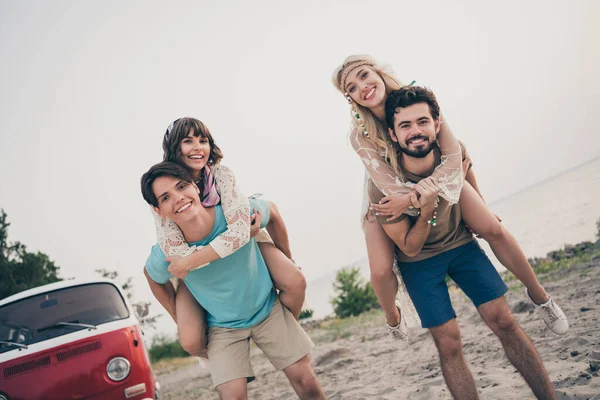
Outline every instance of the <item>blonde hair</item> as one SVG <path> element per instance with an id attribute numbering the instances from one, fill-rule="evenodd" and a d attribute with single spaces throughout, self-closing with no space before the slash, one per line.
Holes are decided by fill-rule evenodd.
<path id="1" fill-rule="evenodd" d="M 352 100 L 350 110 L 353 128 L 357 130 L 359 135 L 363 134 L 363 129 L 356 117 L 357 112 L 359 114 L 369 135 L 365 138 L 371 142 L 384 158 L 386 158 L 396 173 L 401 176 L 401 174 L 398 163 L 397 151 L 390 141 L 387 131 L 381 123 L 369 109 L 360 105 Z M 351 71 L 359 66 L 365 65 L 371 68 L 380 76 L 384 83 L 386 96 L 404 86 L 399 79 L 395 77 L 393 72 L 389 66 L 378 63 L 375 59 L 368 55 L 351 55 L 346 58 L 343 63 L 334 70 L 332 78 L 332 83 L 342 94 L 346 95 L 345 86 L 347 76 Z"/>

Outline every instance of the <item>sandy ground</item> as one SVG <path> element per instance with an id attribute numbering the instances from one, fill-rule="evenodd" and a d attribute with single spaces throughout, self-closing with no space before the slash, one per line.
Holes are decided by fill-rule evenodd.
<path id="1" fill-rule="evenodd" d="M 307 330 L 317 345 L 312 354 L 313 366 L 329 399 L 451 399 L 442 376 L 435 347 L 428 331 L 420 328 L 411 329 L 411 346 L 405 350 L 399 350 L 382 338 L 383 315 L 378 310 L 348 323 L 328 325 Z M 600 256 L 592 262 L 579 265 L 568 271 L 558 271 L 544 279 L 544 286 L 561 306 L 569 319 L 572 328 L 566 336 L 559 336 L 552 333 L 526 303 L 522 287 L 519 283 L 511 282 L 507 299 L 519 323 L 533 341 L 541 356 L 560 399 L 600 399 Z M 508 361 L 497 339 L 480 319 L 473 306 L 462 293 L 456 290 L 452 296 L 462 334 L 465 355 L 477 384 L 481 399 L 534 399 L 533 395 L 520 375 Z M 219 399 L 211 384 L 209 371 L 195 363 L 169 372 L 157 371 L 162 388 L 161 399 Z M 248 385 L 249 399 L 292 399 L 296 397 L 283 373 L 276 371 L 258 349 L 254 347 L 252 359 L 257 380 Z"/>

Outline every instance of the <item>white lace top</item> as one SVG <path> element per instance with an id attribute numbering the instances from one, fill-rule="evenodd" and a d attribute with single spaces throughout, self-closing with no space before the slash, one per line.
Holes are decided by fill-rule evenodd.
<path id="1" fill-rule="evenodd" d="M 366 191 L 367 187 L 366 183 L 370 178 L 380 191 L 386 196 L 396 193 L 409 193 L 416 184 L 403 180 L 402 176 L 397 175 L 386 159 L 387 155 L 380 152 L 370 140 L 357 129 L 353 129 L 350 134 L 350 143 L 363 162 L 366 168 L 365 183 L 363 194 L 362 216 L 366 215 L 369 206 Z M 438 195 L 445 199 L 451 204 L 457 204 L 463 184 L 462 161 L 461 149 L 458 142 L 449 129 L 441 128 L 445 131 L 438 136 L 438 141 L 442 155 L 441 162 L 435 169 L 431 176 L 437 178 L 441 189 Z M 406 214 L 416 214 L 417 210 L 409 209 Z"/>
<path id="2" fill-rule="evenodd" d="M 227 230 L 213 240 L 209 244 L 221 258 L 230 255 L 249 242 L 251 225 L 249 200 L 241 192 L 237 186 L 234 174 L 227 166 L 218 165 L 213 168 L 216 182 L 216 187 L 221 199 L 221 204 L 227 223 Z M 185 239 L 183 234 L 177 225 L 169 219 L 162 219 L 154 212 L 157 235 L 157 240 L 162 250 L 168 255 L 187 256 L 202 247 L 189 246 Z M 268 235 L 263 229 L 256 237 L 256 241 L 271 241 Z"/>

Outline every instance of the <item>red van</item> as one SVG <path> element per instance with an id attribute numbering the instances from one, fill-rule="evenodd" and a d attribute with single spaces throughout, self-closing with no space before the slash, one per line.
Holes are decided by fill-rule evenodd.
<path id="1" fill-rule="evenodd" d="M 138 321 L 120 287 L 110 280 L 98 279 L 94 280 L 67 280 L 31 289 L 0 300 L 0 400 L 63 400 L 67 399 L 112 400 L 117 399 L 150 400 L 158 399 L 159 385 L 152 370 Z"/>

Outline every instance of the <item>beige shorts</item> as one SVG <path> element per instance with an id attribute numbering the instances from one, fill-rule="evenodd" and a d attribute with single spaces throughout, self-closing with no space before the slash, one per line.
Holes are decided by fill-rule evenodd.
<path id="1" fill-rule="evenodd" d="M 208 331 L 208 366 L 211 372 L 214 387 L 229 381 L 245 377 L 250 381 L 254 380 L 254 374 L 250 361 L 250 337 L 255 343 L 262 350 L 276 369 L 281 370 L 286 368 L 306 356 L 315 345 L 288 309 L 281 304 L 278 298 L 276 298 L 271 312 L 267 318 L 260 323 L 249 328 L 239 329 L 210 327 Z"/>

